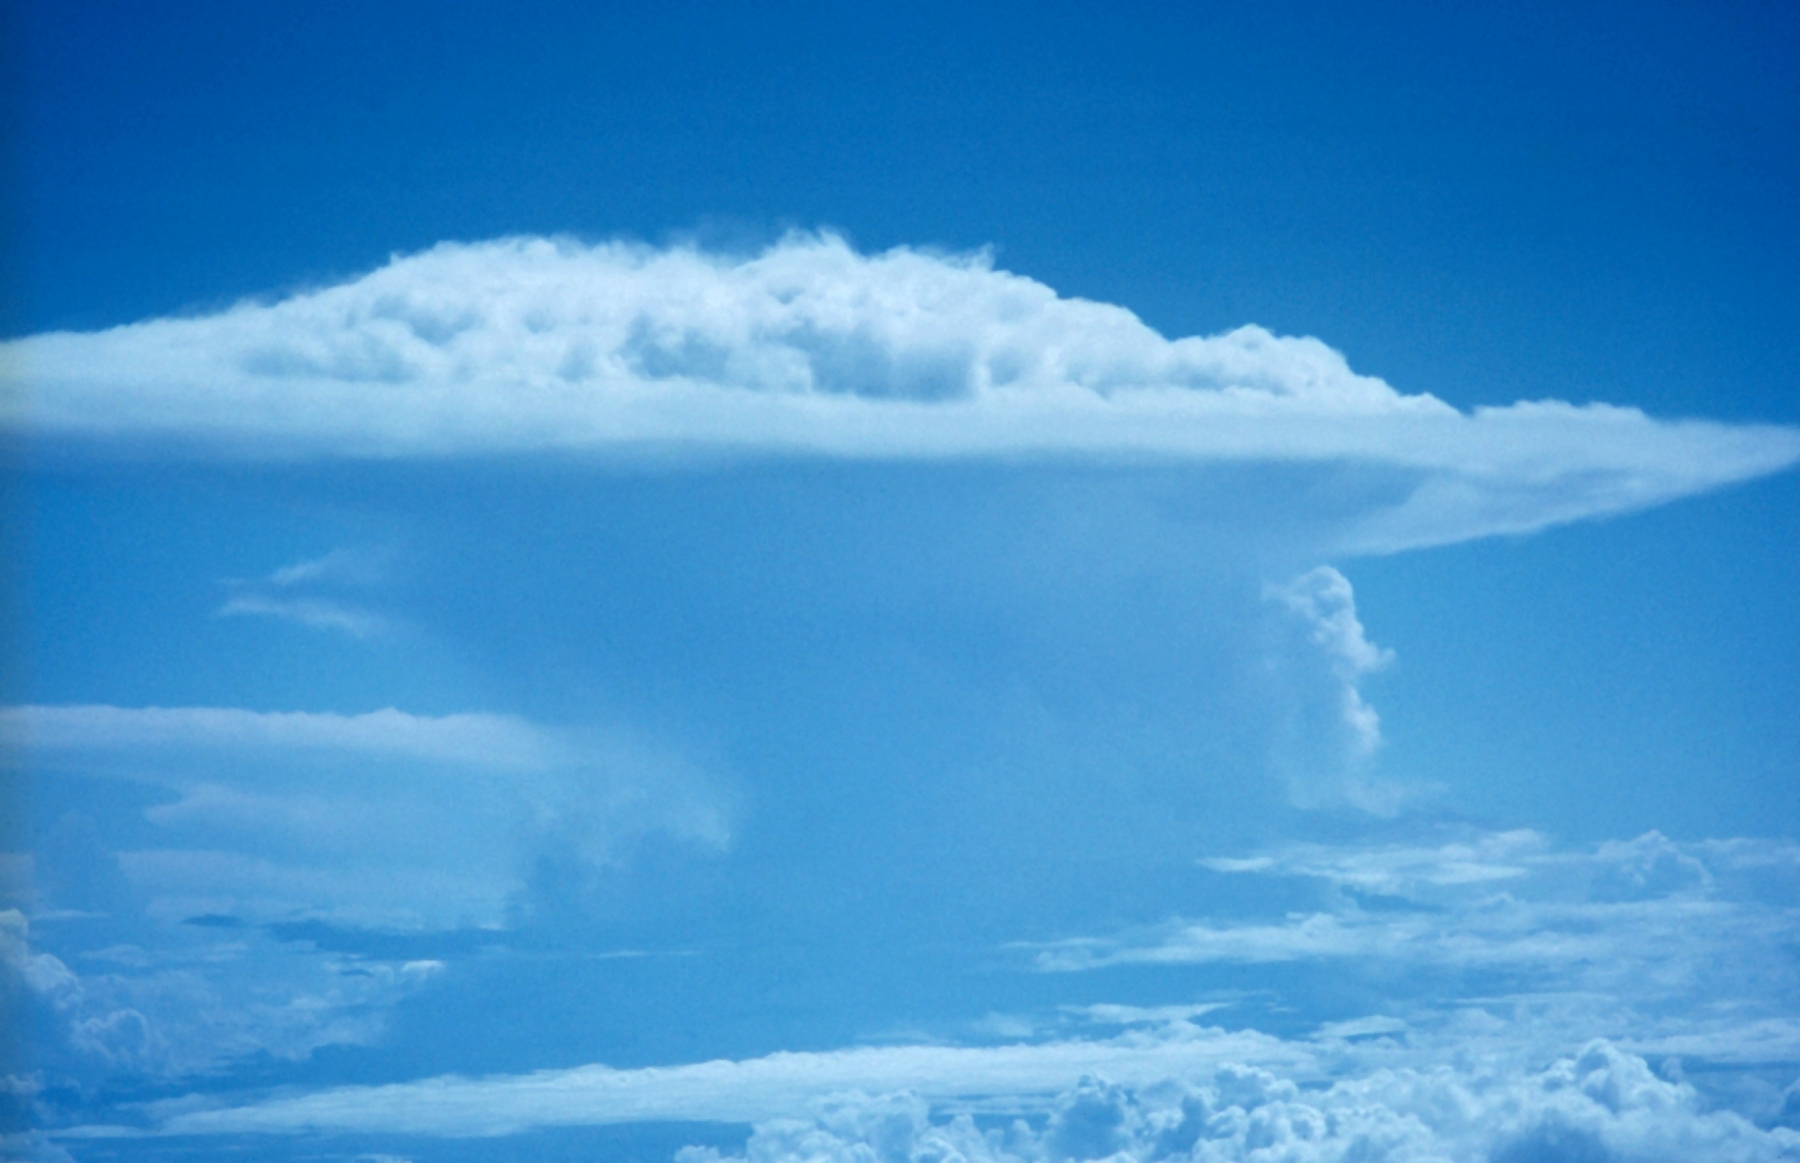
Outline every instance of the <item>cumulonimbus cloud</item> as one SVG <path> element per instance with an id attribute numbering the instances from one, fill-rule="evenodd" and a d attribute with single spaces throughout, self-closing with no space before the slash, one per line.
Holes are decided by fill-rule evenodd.
<path id="1" fill-rule="evenodd" d="M 987 254 L 947 255 L 905 248 L 864 256 L 833 235 L 794 235 L 754 256 L 534 237 L 433 248 L 339 285 L 198 317 L 153 320 L 91 334 L 49 333 L 0 345 L 0 360 L 16 377 L 0 401 L 0 423 L 35 438 L 235 458 L 407 458 L 547 452 L 802 455 L 871 459 L 1064 458 L 1086 461 L 1366 463 L 1398 470 L 1411 481 L 1403 499 L 1358 521 L 1345 544 L 1375 551 L 1543 526 L 1637 507 L 1778 470 L 1800 460 L 1800 430 L 1651 419 L 1635 409 L 1544 400 L 1464 413 L 1429 395 L 1409 395 L 1351 369 L 1342 355 L 1316 339 L 1280 337 L 1253 326 L 1210 337 L 1165 338 L 1121 306 L 1061 297 L 1047 285 L 994 268 Z"/>

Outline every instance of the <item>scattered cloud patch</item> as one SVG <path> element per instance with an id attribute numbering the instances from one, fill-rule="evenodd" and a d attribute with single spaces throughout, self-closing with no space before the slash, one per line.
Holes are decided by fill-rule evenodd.
<path id="1" fill-rule="evenodd" d="M 1259 874 L 1315 878 L 1340 887 L 1389 896 L 1414 897 L 1442 888 L 1511 880 L 1529 876 L 1534 868 L 1547 862 L 1566 863 L 1568 859 L 1554 855 L 1548 838 L 1533 830 L 1523 829 L 1497 833 L 1482 833 L 1436 845 L 1395 845 L 1371 847 L 1300 845 L 1282 849 L 1278 854 L 1246 858 L 1212 857 L 1201 859 L 1201 865 L 1222 873 Z M 1633 844 L 1660 841 L 1642 838 Z M 1599 851 L 1614 852 L 1609 845 Z"/>
<path id="2" fill-rule="evenodd" d="M 339 547 L 320 557 L 280 567 L 259 580 L 227 579 L 222 583 L 231 592 L 215 613 L 221 617 L 249 616 L 277 618 L 312 628 L 341 632 L 357 638 L 369 638 L 393 630 L 392 620 L 330 591 L 373 586 L 385 579 L 391 554 Z"/>
<path id="3" fill-rule="evenodd" d="M 1381 955 L 1385 960 L 1464 965 L 1507 963 L 1540 967 L 1583 966 L 1583 973 L 1628 976 L 1645 968 L 1645 961 L 1695 956 L 1695 944 L 1721 940 L 1755 948 L 1799 918 L 1790 904 L 1772 905 L 1738 885 L 1736 893 L 1723 888 L 1700 858 L 1654 832 L 1629 843 L 1606 843 L 1587 855 L 1553 852 L 1543 837 L 1531 832 L 1511 832 L 1442 847 L 1352 851 L 1299 847 L 1246 868 L 1244 861 L 1208 860 L 1206 865 L 1229 874 L 1316 878 L 1353 892 L 1332 896 L 1329 907 L 1311 913 L 1293 913 L 1273 923 L 1180 923 L 1141 943 L 1083 940 L 1044 950 L 1038 963 L 1045 969 L 1066 970 L 1129 962 L 1285 961 Z M 1685 944 L 1676 934 L 1694 931 Z M 1647 986 L 1661 975 L 1643 977 Z"/>
<path id="4" fill-rule="evenodd" d="M 248 593 L 232 595 L 216 610 L 219 617 L 248 616 L 270 617 L 293 622 L 312 628 L 339 631 L 358 638 L 366 638 L 382 633 L 389 628 L 388 620 L 377 614 L 325 598 L 283 598 Z"/>
<path id="5" fill-rule="evenodd" d="M 1531 529 L 1645 506 L 1785 468 L 1800 458 L 1800 431 L 1650 419 L 1636 409 L 1542 401 L 1465 412 L 1352 371 L 1342 355 L 1316 339 L 1280 337 L 1254 326 L 1211 337 L 1164 338 L 1122 307 L 1059 296 L 1044 284 L 994 268 L 987 253 L 948 255 L 904 248 L 863 256 L 832 235 L 794 235 L 754 256 L 529 237 L 432 248 L 335 287 L 197 318 L 155 320 L 91 334 L 55 333 L 0 344 L 0 356 L 26 372 L 0 403 L 0 423 L 40 438 L 238 458 L 463 456 L 547 451 L 871 458 L 1039 458 L 1176 463 L 1360 463 L 1392 469 L 1408 482 L 1401 496 L 1344 519 L 1340 547 L 1375 552 Z"/>
<path id="6" fill-rule="evenodd" d="M 1090 971 L 1116 966 L 1290 965 L 1352 975 L 1390 996 L 1383 1017 L 1407 1023 L 1414 1046 L 1498 1044 L 1527 1026 L 1567 1043 L 1599 1032 L 1639 1054 L 1693 1055 L 1714 1064 L 1800 1063 L 1800 968 L 1788 937 L 1800 923 L 1800 898 L 1793 889 L 1794 844 L 1749 840 L 1679 844 L 1656 833 L 1582 850 L 1560 849 L 1535 832 L 1470 833 L 1439 844 L 1368 846 L 1297 845 L 1253 859 L 1207 860 L 1207 866 L 1225 875 L 1276 878 L 1316 889 L 1317 906 L 1274 916 L 1231 920 L 1179 920 L 1138 932 L 1037 946 L 1036 966 L 1048 972 Z M 1501 1024 L 1484 1034 L 1485 1014 Z"/>

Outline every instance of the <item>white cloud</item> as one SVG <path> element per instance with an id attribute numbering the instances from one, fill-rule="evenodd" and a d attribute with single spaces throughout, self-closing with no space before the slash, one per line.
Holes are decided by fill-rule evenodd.
<path id="1" fill-rule="evenodd" d="M 1394 653 L 1370 642 L 1357 615 L 1351 582 L 1333 567 L 1321 565 L 1279 585 L 1266 586 L 1263 597 L 1277 605 L 1305 638 L 1271 660 L 1281 698 L 1288 704 L 1277 729 L 1275 765 L 1287 778 L 1290 801 L 1303 809 L 1346 805 L 1388 817 L 1427 790 L 1374 776 L 1370 765 L 1381 743 L 1379 715 L 1362 697 L 1363 678 L 1390 665 Z"/>
<path id="2" fill-rule="evenodd" d="M 342 751 L 504 769 L 540 769 L 565 758 L 556 739 L 517 716 L 465 713 L 434 717 L 414 715 L 391 708 L 351 715 L 328 712 L 266 712 L 220 707 L 131 708 L 106 705 L 25 706 L 0 707 L 0 738 L 12 746 L 43 751 L 93 751 L 162 748 L 244 749 L 290 751 Z"/>
<path id="3" fill-rule="evenodd" d="M 1590 850 L 1556 848 L 1547 837 L 1529 828 L 1499 832 L 1466 831 L 1438 844 L 1343 845 L 1300 844 L 1250 859 L 1206 858 L 1200 863 L 1216 871 L 1310 878 L 1353 890 L 1430 904 L 1469 900 L 1493 890 L 1541 899 L 1607 901 L 1715 896 L 1731 886 L 1721 886 L 1715 874 L 1735 879 L 1736 889 L 1754 899 L 1741 877 L 1765 878 L 1800 866 L 1800 846 L 1787 841 L 1745 838 L 1678 843 L 1653 830 L 1629 841 L 1603 841 Z"/>
<path id="4" fill-rule="evenodd" d="M 364 586 L 378 583 L 386 578 L 387 555 L 363 550 L 339 547 L 317 558 L 309 559 L 278 568 L 262 579 L 269 585 L 282 588 L 321 583 Z"/>
<path id="5" fill-rule="evenodd" d="M 1247 858 L 1204 858 L 1201 864 L 1215 871 L 1229 873 L 1259 873 L 1316 878 L 1356 890 L 1387 895 L 1415 897 L 1435 886 L 1459 886 L 1509 880 L 1527 876 L 1544 862 L 1562 863 L 1552 852 L 1547 838 L 1532 830 L 1522 829 L 1499 833 L 1478 833 L 1436 846 L 1396 845 L 1363 848 L 1302 845 L 1282 849 L 1279 854 Z"/>
<path id="6" fill-rule="evenodd" d="M 1330 566 L 1320 566 L 1268 591 L 1267 596 L 1280 602 L 1309 625 L 1311 641 L 1329 656 L 1335 673 L 1349 685 L 1363 675 L 1379 670 L 1393 662 L 1393 652 L 1370 642 L 1356 613 L 1353 590 L 1347 578 Z M 1362 715 L 1359 702 L 1356 711 L 1346 707 L 1346 715 L 1371 749 L 1379 740 L 1378 724 Z"/>
<path id="7" fill-rule="evenodd" d="M 1187 1021 L 1229 1007 L 1229 1002 L 1209 1002 L 1193 1004 L 1144 1007 L 1106 1003 L 1080 1006 L 1064 1006 L 1063 1012 L 1103 1025 L 1125 1025 Z"/>
<path id="8" fill-rule="evenodd" d="M 1325 344 L 1246 327 L 1221 336 L 1165 339 L 1120 306 L 1063 298 L 1039 282 L 993 269 L 986 254 L 951 256 L 906 249 L 863 257 L 834 237 L 795 235 L 755 257 L 529 238 L 435 247 L 338 286 L 198 318 L 155 320 L 92 334 L 51 333 L 0 345 L 0 358 L 24 369 L 23 384 L 0 401 L 3 422 L 39 436 L 235 457 L 418 457 L 539 451 L 672 451 L 875 458 L 1042 457 L 1173 462 L 1367 463 L 1399 471 L 1410 484 L 1400 501 L 1354 515 L 1341 532 L 1341 546 L 1375 552 L 1531 528 L 1634 508 L 1784 468 L 1800 457 L 1800 431 L 1650 419 L 1634 409 L 1543 401 L 1461 413 L 1429 395 L 1405 395 L 1352 369 Z"/>

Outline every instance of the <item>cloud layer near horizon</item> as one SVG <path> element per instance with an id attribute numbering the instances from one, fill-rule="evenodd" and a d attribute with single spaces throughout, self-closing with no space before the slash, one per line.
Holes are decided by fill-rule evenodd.
<path id="1" fill-rule="evenodd" d="M 1442 1163 L 1451 1160 L 1791 1160 L 1800 1149 L 1800 1133 L 1713 1108 L 1690 1084 L 1655 1074 L 1644 1060 L 1599 1040 L 1541 1067 L 1463 1057 L 1431 1066 L 1379 1069 L 1320 1087 L 1322 1046 L 1177 1024 L 1166 1030 L 1105 1040 L 975 1049 L 919 1046 L 771 1056 L 757 1060 L 623 1071 L 594 1067 L 493 1079 L 442 1078 L 414 1084 L 340 1089 L 239 1107 L 196 1109 L 193 1098 L 148 1105 L 162 1135 L 402 1133 L 448 1137 L 502 1135 L 547 1125 L 587 1125 L 661 1119 L 757 1122 L 743 1157 L 763 1163 L 872 1159 L 963 1159 L 993 1163 L 1084 1159 L 1225 1161 L 1275 1159 L 1309 1163 L 1374 1159 Z M 677 1154 L 678 1163 L 722 1163 L 714 1149 L 692 1147 Z M 81 1138 L 133 1134 L 123 1127 L 87 1127 L 73 1133 Z M 1033 1123 L 1004 1115 L 1048 1115 Z M 982 1131 L 971 1114 L 989 1114 Z"/>
<path id="2" fill-rule="evenodd" d="M 1399 915 L 1402 929 L 1426 910 L 1447 915 L 1444 939 L 1422 953 L 1403 931 L 1371 972 L 1360 1015 L 1311 1021 L 1280 1034 L 1240 1025 L 1262 1004 L 1244 993 L 1183 1006 L 1082 1005 L 985 1024 L 982 1044 L 893 1044 L 623 1069 L 601 1064 L 488 1077 L 446 1075 L 390 1085 L 342 1087 L 237 1100 L 190 1095 L 143 1108 L 149 1132 L 174 1135 L 372 1133 L 454 1137 L 508 1135 L 536 1128 L 665 1120 L 758 1123 L 747 1157 L 758 1160 L 867 1158 L 858 1145 L 894 1158 L 938 1158 L 925 1148 L 942 1140 L 970 1160 L 1103 1158 L 1124 1150 L 1131 1159 L 1782 1159 L 1800 1150 L 1800 1093 L 1792 972 L 1778 935 L 1793 931 L 1792 844 L 1744 839 L 1677 845 L 1655 834 L 1587 849 L 1558 849 L 1533 832 L 1469 833 L 1436 843 L 1290 847 L 1257 857 L 1208 861 L 1220 874 L 1315 881 L 1344 896 L 1336 909 L 1340 929 Z M 1233 939 L 1205 955 L 1230 960 L 1344 962 L 1340 947 L 1298 948 L 1274 926 L 1249 918 L 1212 927 Z M 1505 977 L 1485 974 L 1496 958 L 1480 917 L 1503 913 Z M 1269 1017 L 1292 1016 L 1296 997 L 1281 996 Z M 991 1132 L 1014 1115 L 1035 1119 L 1029 1127 Z M 90 1125 L 75 1135 L 143 1133 Z M 1453 961 L 1450 977 L 1419 973 Z M 986 1115 L 985 1132 L 959 1118 Z M 687 1163 L 715 1163 L 700 1150 Z"/>
<path id="3" fill-rule="evenodd" d="M 1409 480 L 1403 499 L 1354 523 L 1345 544 L 1377 551 L 1533 528 L 1637 507 L 1778 470 L 1800 459 L 1800 433 L 1794 429 L 1653 420 L 1635 409 L 1545 401 L 1462 412 L 1429 395 L 1407 395 L 1351 369 L 1341 354 L 1315 339 L 1280 337 L 1254 326 L 1211 337 L 1164 338 L 1123 307 L 1060 296 L 1042 283 L 992 268 L 989 257 L 900 249 L 865 257 L 834 236 L 795 235 L 755 256 L 535 238 L 439 246 L 338 285 L 197 317 L 152 320 L 93 334 L 50 333 L 0 345 L 0 361 L 21 376 L 0 405 L 4 424 L 35 437 L 234 458 L 409 458 L 542 452 L 803 455 L 877 459 L 1064 458 L 1082 461 L 1361 463 L 1398 471 Z"/>

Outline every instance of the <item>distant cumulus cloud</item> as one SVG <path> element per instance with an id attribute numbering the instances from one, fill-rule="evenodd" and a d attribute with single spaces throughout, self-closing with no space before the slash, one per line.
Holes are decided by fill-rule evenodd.
<path id="1" fill-rule="evenodd" d="M 1369 464 L 1399 474 L 1404 488 L 1342 521 L 1341 545 L 1375 552 L 1534 528 L 1648 505 L 1788 467 L 1800 456 L 1800 431 L 1650 418 L 1633 409 L 1546 401 L 1462 412 L 1428 395 L 1407 395 L 1353 370 L 1326 344 L 1247 327 L 1218 336 L 1165 339 L 1123 307 L 1063 297 L 1034 280 L 994 269 L 987 254 L 947 255 L 905 248 L 863 256 L 832 235 L 795 235 L 755 256 L 535 238 L 436 247 L 341 285 L 197 318 L 155 320 L 91 334 L 53 333 L 0 344 L 0 357 L 24 374 L 0 401 L 0 420 L 35 437 L 234 458 L 431 457 L 549 451 L 873 458 L 1056 458 L 1088 462 Z"/>

